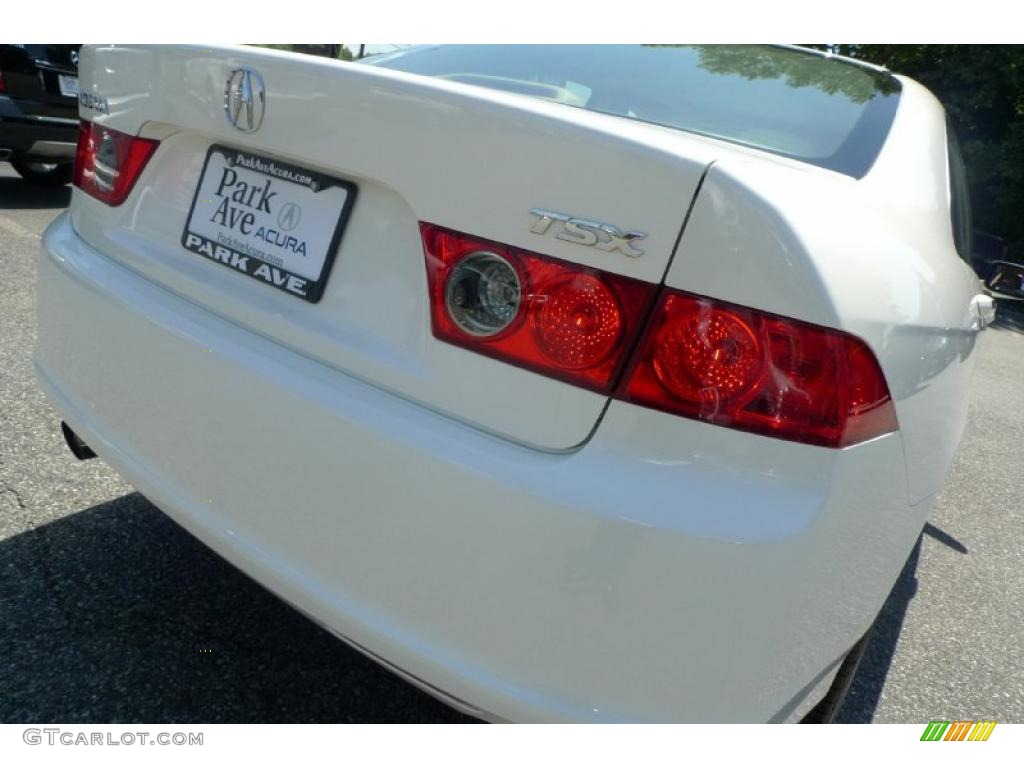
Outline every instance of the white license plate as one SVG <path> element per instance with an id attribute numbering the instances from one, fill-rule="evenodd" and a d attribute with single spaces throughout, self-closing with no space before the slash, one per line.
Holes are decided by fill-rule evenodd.
<path id="1" fill-rule="evenodd" d="M 272 159 L 215 144 L 209 150 L 182 237 L 182 244 L 186 249 L 314 304 L 320 299 L 357 190 L 351 183 Z"/>
<path id="2" fill-rule="evenodd" d="M 77 98 L 79 94 L 79 85 L 77 77 L 60 74 L 58 74 L 59 89 L 62 95 Z"/>

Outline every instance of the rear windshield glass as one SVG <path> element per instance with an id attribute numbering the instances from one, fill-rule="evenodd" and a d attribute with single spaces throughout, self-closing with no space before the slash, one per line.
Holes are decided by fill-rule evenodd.
<path id="1" fill-rule="evenodd" d="M 893 76 L 848 62 L 798 50 L 769 46 L 682 46 L 484 45 L 476 46 L 423 46 L 365 60 L 369 64 L 536 96 L 595 111 L 653 123 L 751 146 L 860 178 L 869 170 L 884 142 L 896 110 L 901 86 Z"/>

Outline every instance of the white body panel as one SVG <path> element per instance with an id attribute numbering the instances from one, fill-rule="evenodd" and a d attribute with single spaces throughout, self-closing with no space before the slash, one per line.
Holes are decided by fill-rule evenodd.
<path id="1" fill-rule="evenodd" d="M 203 56 L 195 46 L 160 46 L 144 48 L 86 48 L 80 70 L 84 89 L 105 95 L 110 114 L 88 112 L 82 116 L 116 129 L 162 139 L 161 148 L 139 180 L 140 193 L 115 210 L 78 192 L 71 212 L 76 230 L 92 245 L 166 287 L 309 356 L 460 419 L 531 446 L 552 450 L 568 450 L 587 439 L 608 399 L 435 341 L 426 322 L 428 295 L 417 221 L 426 221 L 652 282 L 660 282 L 702 173 L 714 155 L 708 144 L 661 129 L 594 114 L 581 124 L 578 111 L 541 101 L 366 67 L 241 48 Z M 235 145 L 356 183 L 358 196 L 321 303 L 310 307 L 185 251 L 178 245 L 209 144 Z M 634 259 L 531 234 L 531 208 L 564 210 L 646 232 L 644 258 Z M 264 63 L 268 108 L 259 132 L 240 134 L 224 118 L 224 84 L 233 68 L 253 59 Z"/>
<path id="2" fill-rule="evenodd" d="M 867 629 L 920 529 L 925 511 L 907 506 L 900 438 L 892 434 L 844 451 L 830 451 L 734 432 L 613 401 L 593 439 L 571 455 L 550 455 L 502 442 L 273 345 L 149 284 L 82 243 L 63 219 L 48 232 L 40 277 L 42 382 L 75 431 L 158 505 L 236 564 L 331 628 L 407 672 L 496 718 L 519 720 L 757 721 L 772 718 Z"/>
<path id="3" fill-rule="evenodd" d="M 909 81 L 889 141 L 874 169 L 861 180 L 668 130 L 466 86 L 250 51 L 179 48 L 126 51 L 83 49 L 82 86 L 110 97 L 110 125 L 164 139 L 127 203 L 113 210 L 75 190 L 71 214 L 52 224 L 44 239 L 39 278 L 39 376 L 60 412 L 96 451 L 165 511 L 233 562 L 338 634 L 469 711 L 508 720 L 766 721 L 798 718 L 834 673 L 837 663 L 872 622 L 925 520 L 962 429 L 976 320 L 968 312 L 977 283 L 953 251 L 945 196 L 944 131 L 939 105 Z M 900 431 L 837 451 L 726 429 L 626 404 L 443 344 L 431 337 L 417 218 L 636 277 L 667 285 L 857 333 L 876 351 L 896 402 Z M 324 302 L 310 306 L 185 252 L 177 243 L 207 145 L 242 139 L 226 124 L 218 100 L 226 73 L 241 60 L 261 68 L 274 110 L 294 99 L 293 117 L 270 118 L 243 146 L 351 179 L 360 189 Z M 626 259 L 552 240 L 542 248 L 528 235 L 528 208 L 547 205 L 650 230 L 648 259 Z M 484 173 L 503 181 L 472 196 L 460 191 Z M 671 254 L 698 182 L 710 166 L 670 266 Z M 608 190 L 606 168 L 629 185 Z"/>
<path id="4" fill-rule="evenodd" d="M 871 173 L 859 180 L 809 167 L 796 168 L 734 155 L 716 162 L 708 174 L 666 279 L 666 285 L 853 333 L 869 343 L 882 365 L 895 403 L 907 454 L 909 492 L 913 504 L 938 492 L 960 439 L 967 415 L 965 398 L 979 318 L 971 306 L 981 289 L 975 273 L 956 254 L 951 231 L 946 178 L 946 139 L 941 105 L 919 85 L 904 78 L 901 103 L 890 138 Z M 709 269 L 705 254 L 714 254 L 714 269 Z"/>

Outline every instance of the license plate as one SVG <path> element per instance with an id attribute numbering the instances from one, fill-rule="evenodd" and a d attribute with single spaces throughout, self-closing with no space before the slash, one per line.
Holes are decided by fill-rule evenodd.
<path id="1" fill-rule="evenodd" d="M 214 144 L 209 149 L 182 237 L 182 245 L 188 250 L 311 303 L 320 301 L 343 230 L 356 195 L 356 187 L 348 182 L 273 159 Z"/>
<path id="2" fill-rule="evenodd" d="M 77 98 L 79 94 L 79 85 L 77 77 L 60 74 L 58 74 L 58 81 L 60 93 L 65 96 Z"/>

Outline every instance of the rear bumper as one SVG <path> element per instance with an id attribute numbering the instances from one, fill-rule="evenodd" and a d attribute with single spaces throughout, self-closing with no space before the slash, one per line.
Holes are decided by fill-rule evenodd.
<path id="1" fill-rule="evenodd" d="M 161 289 L 87 246 L 64 216 L 46 231 L 40 264 L 37 366 L 40 381 L 60 412 L 99 454 L 177 521 L 233 563 L 342 637 L 465 710 L 507 720 L 762 721 L 798 718 L 827 686 L 839 660 L 872 622 L 923 524 L 926 508 L 909 506 L 900 436 L 892 434 L 843 451 L 818 449 L 716 428 L 613 401 L 591 440 L 571 454 L 547 454 L 498 440 L 282 348 Z"/>
<path id="2" fill-rule="evenodd" d="M 69 112 L 69 117 L 59 119 L 26 115 L 21 109 L 16 101 L 7 96 L 0 95 L 0 149 L 9 150 L 11 154 L 33 160 L 74 160 L 77 140 L 78 121 L 73 112 Z"/>

